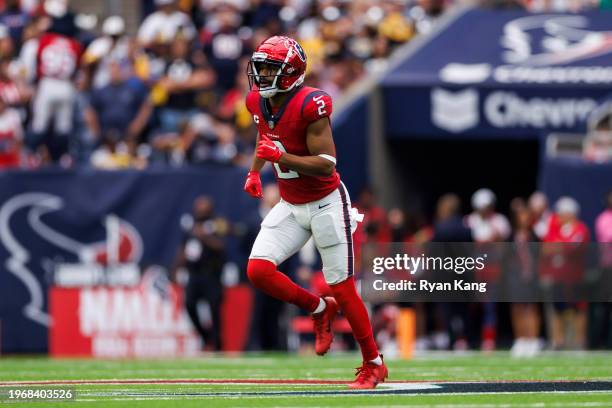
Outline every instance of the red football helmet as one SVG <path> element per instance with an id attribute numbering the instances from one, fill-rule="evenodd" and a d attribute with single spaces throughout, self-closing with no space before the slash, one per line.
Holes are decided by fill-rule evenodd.
<path id="1" fill-rule="evenodd" d="M 307 64 L 306 55 L 299 43 L 293 39 L 285 36 L 273 36 L 261 43 L 253 54 L 251 59 L 248 65 L 247 72 L 251 89 L 256 85 L 259 92 L 262 97 L 267 98 L 273 97 L 278 92 L 287 92 L 297 87 L 303 83 Z M 260 74 L 265 66 L 271 74 L 265 75 Z"/>

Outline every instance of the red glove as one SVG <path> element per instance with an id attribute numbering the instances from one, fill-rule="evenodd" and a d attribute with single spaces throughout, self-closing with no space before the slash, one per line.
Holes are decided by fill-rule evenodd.
<path id="1" fill-rule="evenodd" d="M 279 161 L 283 153 L 271 140 L 266 138 L 262 138 L 259 143 L 256 153 L 257 157 L 264 160 L 276 163 Z"/>
<path id="2" fill-rule="evenodd" d="M 250 195 L 255 198 L 263 198 L 262 190 L 262 186 L 260 178 L 259 172 L 255 171 L 249 171 L 244 187 L 244 191 Z"/>

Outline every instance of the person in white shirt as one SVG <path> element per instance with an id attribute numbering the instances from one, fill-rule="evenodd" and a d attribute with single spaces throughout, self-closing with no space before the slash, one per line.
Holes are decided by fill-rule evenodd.
<path id="1" fill-rule="evenodd" d="M 476 243 L 485 244 L 505 241 L 509 239 L 511 232 L 511 227 L 507 217 L 495 211 L 496 196 L 491 190 L 484 188 L 476 191 L 473 195 L 471 201 L 474 211 L 466 217 L 466 224 L 471 229 L 473 238 Z M 485 302 L 483 306 L 483 320 L 481 336 L 481 350 L 486 351 L 491 351 L 495 349 L 496 335 L 496 310 L 495 303 Z M 487 252 L 489 256 L 485 268 L 479 271 L 480 275 L 476 275 L 477 280 L 491 282 L 488 286 L 492 287 L 489 293 L 494 293 L 494 283 L 499 280 L 501 267 L 496 251 L 497 247 L 488 247 Z"/>
<path id="2" fill-rule="evenodd" d="M 539 240 L 543 240 L 548 233 L 552 217 L 552 213 L 549 209 L 548 200 L 544 193 L 536 190 L 529 198 L 528 202 L 529 210 L 532 212 L 534 219 L 533 231 Z"/>
<path id="3" fill-rule="evenodd" d="M 19 113 L 14 109 L 7 106 L 2 98 L 0 98 L 0 170 L 19 167 L 21 164 L 21 160 L 23 140 L 23 130 Z"/>
<path id="4" fill-rule="evenodd" d="M 125 33 L 125 22 L 121 16 L 110 16 L 104 22 L 102 28 L 103 36 L 96 39 L 88 46 L 84 54 L 83 59 L 84 64 L 93 69 L 93 80 L 92 84 L 93 88 L 102 88 L 110 83 L 110 63 L 119 61 L 124 64 L 129 64 L 129 40 Z"/>
<path id="5" fill-rule="evenodd" d="M 147 47 L 156 42 L 160 42 L 167 43 L 173 40 L 180 31 L 184 39 L 191 40 L 197 35 L 196 29 L 188 15 L 178 10 L 176 4 L 176 0 L 155 0 L 155 4 L 158 8 L 158 10 L 146 17 L 139 29 L 137 37 L 140 42 L 143 46 Z"/>
<path id="6" fill-rule="evenodd" d="M 475 192 L 472 197 L 472 206 L 475 211 L 467 216 L 467 224 L 472 231 L 474 241 L 479 242 L 488 242 L 505 241 L 510 237 L 511 231 L 511 227 L 507 218 L 503 215 L 495 211 L 496 196 L 491 190 L 484 188 Z"/>

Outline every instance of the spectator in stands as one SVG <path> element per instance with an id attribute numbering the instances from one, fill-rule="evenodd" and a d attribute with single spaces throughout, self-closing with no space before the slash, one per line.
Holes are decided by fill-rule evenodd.
<path id="1" fill-rule="evenodd" d="M 390 233 L 389 242 L 403 242 L 407 240 L 411 234 L 408 228 L 405 212 L 399 208 L 393 208 L 387 213 L 387 218 L 389 226 Z"/>
<path id="2" fill-rule="evenodd" d="M 538 240 L 543 240 L 548 233 L 552 223 L 555 223 L 556 216 L 549 210 L 548 200 L 545 194 L 539 191 L 536 191 L 529 197 L 528 204 L 529 209 L 532 215 L 533 227 L 533 231 Z"/>
<path id="3" fill-rule="evenodd" d="M 74 79 L 77 73 L 82 50 L 81 45 L 76 39 L 77 30 L 74 20 L 74 14 L 68 9 L 66 4 L 58 0 L 44 3 L 48 13 L 52 16 L 49 27 L 38 39 L 34 64 L 29 70 L 36 73 L 37 86 L 32 106 L 32 112 L 31 131 L 34 138 L 33 144 L 41 149 L 42 154 L 54 162 L 60 162 L 65 166 L 73 164 L 69 153 L 69 144 L 74 122 L 73 116 L 77 93 Z"/>
<path id="4" fill-rule="evenodd" d="M 401 44 L 410 40 L 415 35 L 415 28 L 412 21 L 405 15 L 405 3 L 401 1 L 388 1 L 381 4 L 385 11 L 385 15 L 381 20 L 377 27 L 378 35 L 384 37 L 393 44 Z M 442 13 L 445 5 L 443 0 L 422 0 L 420 5 L 425 5 L 424 10 L 427 10 L 429 15 L 434 16 Z"/>
<path id="5" fill-rule="evenodd" d="M 93 136 L 98 139 L 104 134 L 116 133 L 120 141 L 125 140 L 129 128 L 144 102 L 147 95 L 146 88 L 136 79 L 129 79 L 129 67 L 127 72 L 124 64 L 119 60 L 108 61 L 109 83 L 103 87 L 92 91 L 90 99 L 90 105 L 85 113 L 86 121 Z"/>
<path id="6" fill-rule="evenodd" d="M 167 134 L 156 137 L 153 143 L 153 147 L 162 154 L 173 164 L 179 165 L 185 163 L 198 164 L 207 163 L 232 164 L 237 156 L 235 128 L 229 124 L 219 121 L 209 114 L 205 113 L 195 114 L 179 135 Z"/>
<path id="7" fill-rule="evenodd" d="M 436 221 L 434 225 L 434 233 L 432 239 L 435 242 L 472 242 L 472 232 L 463 219 L 461 215 L 461 202 L 458 196 L 452 193 L 444 194 L 438 201 L 436 212 Z"/>
<path id="8" fill-rule="evenodd" d="M 12 39 L 10 36 L 9 30 L 7 26 L 3 24 L 0 24 L 0 58 L 8 58 L 12 57 L 14 50 L 14 44 Z"/>
<path id="9" fill-rule="evenodd" d="M 20 166 L 22 162 L 23 131 L 19 114 L 15 109 L 9 107 L 0 96 L 0 169 L 16 168 Z"/>
<path id="10" fill-rule="evenodd" d="M 444 194 L 438 201 L 436 208 L 436 219 L 434 225 L 434 229 L 432 242 L 447 243 L 463 243 L 472 242 L 472 232 L 464 222 L 461 213 L 461 202 L 458 196 L 452 193 Z M 470 322 L 469 315 L 468 304 L 463 302 L 451 303 L 442 304 L 445 318 L 445 325 L 450 335 L 448 340 L 454 350 L 461 351 L 468 349 L 468 330 Z M 462 247 L 456 247 L 457 251 L 462 251 Z M 467 254 L 459 253 L 458 255 L 463 256 Z"/>
<path id="11" fill-rule="evenodd" d="M 583 157 L 587 160 L 599 163 L 603 163 L 612 161 L 612 129 L 601 129 L 601 128 L 588 134 L 584 141 L 583 150 Z"/>
<path id="12" fill-rule="evenodd" d="M 523 0 L 526 9 L 532 12 L 570 12 L 575 13 L 597 7 L 598 4 L 598 0 Z"/>
<path id="13" fill-rule="evenodd" d="M 110 16 L 101 24 L 102 35 L 97 39 L 92 29 L 98 16 L 82 14 L 76 17 L 68 8 L 66 0 L 47 0 L 36 7 L 30 2 L 7 0 L 0 7 L 0 63 L 7 62 L 0 71 L 0 91 L 11 108 L 32 103 L 31 118 L 22 111 L 22 125 L 30 130 L 26 136 L 27 145 L 38 152 L 37 161 L 59 161 L 68 166 L 76 161 L 89 162 L 93 140 L 86 130 L 92 121 L 83 114 L 92 90 L 96 91 L 109 85 L 111 74 L 110 63 L 120 62 L 123 72 L 130 71 L 142 80 L 151 92 L 147 103 L 143 103 L 127 131 L 131 140 L 143 143 L 141 151 L 149 149 L 147 143 L 157 134 L 171 135 L 174 141 L 183 139 L 195 110 L 184 109 L 188 104 L 211 114 L 220 124 L 229 123 L 235 129 L 222 132 L 238 139 L 225 147 L 235 145 L 237 155 L 229 161 L 228 149 L 220 162 L 244 165 L 243 159 L 252 149 L 255 134 L 251 118 L 244 108 L 243 98 L 249 90 L 243 67 L 254 47 L 264 39 L 274 34 L 291 33 L 299 39 L 309 56 L 307 83 L 324 86 L 338 97 L 360 78 L 366 68 L 372 72 L 386 64 L 386 59 L 395 46 L 411 39 L 414 33 L 412 20 L 405 15 L 405 3 L 401 1 L 313 2 L 262 0 L 251 2 L 245 0 L 184 2 L 176 0 L 145 0 L 143 5 L 151 12 L 143 21 L 134 40 L 126 35 L 126 22 L 119 16 Z M 48 47 L 52 37 L 66 39 L 71 45 L 60 51 L 66 64 L 53 72 L 39 50 Z M 107 151 L 121 132 L 96 129 L 98 141 L 104 140 L 102 150 Z M 204 70 L 209 75 L 205 85 L 195 85 Z M 20 53 L 16 61 L 11 60 L 15 52 Z M 190 70 L 200 72 L 196 75 L 185 74 Z M 189 76 L 187 81 L 173 80 Z M 86 50 L 81 58 L 81 47 Z"/>
<path id="14" fill-rule="evenodd" d="M 78 13 L 75 18 L 75 23 L 78 29 L 77 33 L 76 38 L 82 45 L 84 50 L 97 38 L 98 34 L 96 31 L 96 27 L 98 23 L 98 17 L 94 14 Z"/>
<path id="15" fill-rule="evenodd" d="M 367 249 L 364 244 L 372 242 L 384 242 L 388 236 L 388 228 L 385 210 L 378 203 L 375 195 L 373 191 L 370 187 L 366 187 L 360 192 L 356 205 L 360 213 L 364 214 L 364 219 L 353 235 L 355 254 L 355 269 L 360 270 L 362 261 L 367 264 L 362 258 L 362 249 Z M 367 259 L 375 254 L 363 254 Z"/>
<path id="16" fill-rule="evenodd" d="M 251 115 L 246 108 L 244 103 L 246 96 L 250 90 L 249 86 L 248 77 L 243 73 L 247 70 L 248 58 L 244 56 L 240 61 L 237 75 L 234 83 L 234 87 L 226 92 L 221 99 L 216 113 L 219 119 L 230 122 L 233 121 L 236 128 L 241 129 L 250 128 L 253 123 Z"/>
<path id="17" fill-rule="evenodd" d="M 589 231 L 586 225 L 578 218 L 580 207 L 577 201 L 570 197 L 562 197 L 555 203 L 555 210 L 558 221 L 554 227 L 550 229 L 544 240 L 546 244 L 542 245 L 542 254 L 540 260 L 540 278 L 545 282 L 550 282 L 555 285 L 557 297 L 567 297 L 571 299 L 574 288 L 584 280 L 586 245 L 589 241 Z M 587 304 L 583 302 L 556 302 L 550 311 L 552 318 L 548 323 L 551 330 L 551 345 L 554 350 L 566 347 L 582 349 L 586 344 L 586 314 Z M 567 327 L 571 328 L 572 338 L 566 337 Z"/>
<path id="18" fill-rule="evenodd" d="M 138 31 L 138 41 L 145 47 L 149 47 L 156 43 L 169 43 L 180 33 L 188 41 L 193 40 L 196 36 L 196 30 L 189 16 L 178 9 L 176 0 L 154 0 L 158 10 L 146 17 Z"/>
<path id="19" fill-rule="evenodd" d="M 471 230 L 474 240 L 488 255 L 487 262 L 482 270 L 477 271 L 476 280 L 488 282 L 490 296 L 493 292 L 494 285 L 499 279 L 501 272 L 501 248 L 491 244 L 497 242 L 502 242 L 510 238 L 511 230 L 510 224 L 505 216 L 495 211 L 496 197 L 492 191 L 484 187 L 476 191 L 472 196 L 472 206 L 474 211 L 466 217 L 466 222 Z M 481 338 L 481 349 L 485 351 L 491 351 L 495 349 L 497 333 L 496 306 L 491 302 L 484 302 L 483 306 L 484 310 Z"/>
<path id="20" fill-rule="evenodd" d="M 533 230 L 533 214 L 524 203 L 513 208 L 513 218 L 514 222 L 512 256 L 507 265 L 508 282 L 510 286 L 512 293 L 522 297 L 528 298 L 533 295 L 537 280 L 537 248 L 533 243 L 539 241 Z M 513 331 L 515 339 L 510 353 L 514 357 L 533 357 L 542 349 L 539 337 L 540 317 L 537 304 L 521 302 L 511 304 L 511 315 Z"/>
<path id="21" fill-rule="evenodd" d="M 322 79 L 320 85 L 321 88 L 327 90 L 325 91 L 335 100 L 339 99 L 340 95 L 347 89 L 355 78 L 360 76 L 358 72 L 353 72 L 351 64 L 344 60 L 340 61 L 330 61 L 328 68 L 327 66 L 326 75 L 320 79 Z"/>
<path id="22" fill-rule="evenodd" d="M 483 188 L 475 192 L 472 197 L 472 205 L 474 212 L 467 216 L 466 220 L 467 224 L 471 230 L 475 242 L 495 242 L 504 241 L 510 237 L 511 228 L 507 218 L 503 215 L 495 211 L 496 197 L 494 193 L 489 189 Z"/>
<path id="23" fill-rule="evenodd" d="M 42 35 L 49 25 L 49 18 L 46 16 L 34 16 L 25 27 L 22 34 L 22 40 L 19 54 L 15 63 L 17 74 L 21 79 L 32 85 L 34 85 L 36 78 L 36 62 L 39 40 Z"/>
<path id="24" fill-rule="evenodd" d="M 252 51 L 243 37 L 241 39 L 239 28 L 242 21 L 242 17 L 231 3 L 224 3 L 220 2 L 213 9 L 202 31 L 201 36 L 205 54 L 218 76 L 216 86 L 219 92 L 223 93 L 233 88 L 238 71 L 240 58 L 244 56 L 249 55 Z"/>
<path id="25" fill-rule="evenodd" d="M 603 212 L 599 214 L 595 222 L 595 233 L 597 241 L 599 244 L 599 258 L 601 291 L 609 297 L 612 292 L 612 281 L 610 278 L 612 275 L 612 189 L 607 193 L 606 200 L 606 206 Z M 612 318 L 612 304 L 608 302 L 591 304 L 591 313 L 588 315 L 593 318 L 588 324 L 592 328 L 590 339 L 589 346 L 593 348 L 603 348 L 612 346 L 612 329 L 609 323 Z"/>
<path id="26" fill-rule="evenodd" d="M 380 241 L 384 239 L 377 239 L 388 236 L 388 229 L 386 211 L 378 203 L 375 195 L 372 189 L 366 186 L 359 195 L 356 205 L 360 212 L 364 214 L 364 219 L 361 225 L 366 236 L 371 240 Z"/>
<path id="27" fill-rule="evenodd" d="M 387 58 L 390 52 L 390 46 L 389 42 L 385 37 L 381 36 L 377 36 L 372 40 L 371 51 L 371 57 L 365 63 L 365 68 L 368 73 L 375 73 L 383 71 L 387 66 Z"/>
<path id="28" fill-rule="evenodd" d="M 16 51 L 18 52 L 21 45 L 23 31 L 30 19 L 30 18 L 27 12 L 23 11 L 20 5 L 20 0 L 5 0 L 4 4 L 4 8 L 0 13 L 0 23 L 8 28 L 9 34 Z"/>
<path id="29" fill-rule="evenodd" d="M 387 222 L 389 226 L 389 242 L 396 243 L 404 243 L 400 246 L 396 246 L 397 250 L 411 256 L 418 257 L 426 251 L 426 244 L 432 239 L 433 229 L 429 226 L 424 224 L 420 218 L 410 214 L 399 208 L 392 208 L 387 215 Z M 426 336 L 427 324 L 431 321 L 435 332 L 431 335 L 433 345 L 437 348 L 447 350 L 449 341 L 449 337 L 440 321 L 437 317 L 442 315 L 439 311 L 439 305 L 416 302 L 409 306 L 414 309 L 416 316 L 416 348 L 425 349 L 429 346 Z M 389 327 L 381 327 L 382 332 L 376 331 L 376 324 L 374 326 L 378 341 L 384 351 L 385 347 L 395 348 L 394 340 L 385 345 L 383 341 L 395 336 L 388 331 Z M 386 315 L 390 311 L 385 305 L 376 312 L 384 322 L 396 315 L 392 314 Z"/>
<path id="30" fill-rule="evenodd" d="M 10 58 L 0 58 L 0 97 L 8 106 L 16 109 L 22 113 L 24 117 L 25 115 L 26 106 L 32 95 L 32 89 L 20 78 L 12 72 L 12 62 Z"/>
<path id="31" fill-rule="evenodd" d="M 191 51 L 188 39 L 179 34 L 172 42 L 170 54 L 170 59 L 165 68 L 163 77 L 155 84 L 151 95 L 154 103 L 158 108 L 157 110 L 161 133 L 176 133 L 189 122 L 192 116 L 197 113 L 197 97 L 199 92 L 214 84 L 216 75 L 212 69 L 206 65 L 200 53 Z"/>
<path id="32" fill-rule="evenodd" d="M 111 74 L 110 63 L 121 64 L 124 69 L 130 67 L 129 54 L 129 39 L 125 34 L 125 22 L 121 16 L 110 16 L 103 22 L 102 29 L 103 36 L 97 38 L 88 46 L 84 54 L 83 59 L 86 70 L 93 76 L 92 85 L 94 89 L 102 88 L 111 82 Z"/>
<path id="33" fill-rule="evenodd" d="M 100 169 L 111 170 L 131 168 L 142 169 L 146 167 L 147 163 L 146 158 L 137 156 L 136 146 L 129 140 L 124 140 L 124 136 L 117 129 L 111 128 L 102 132 L 100 140 L 101 144 L 90 156 L 90 161 L 92 166 Z"/>
<path id="34" fill-rule="evenodd" d="M 595 222 L 595 233 L 597 242 L 605 244 L 601 246 L 601 265 L 606 269 L 612 269 L 612 190 L 608 192 L 606 199 L 606 206 L 603 212 L 599 214 Z"/>
<path id="35" fill-rule="evenodd" d="M 183 145 L 185 149 L 188 162 L 197 164 L 207 162 L 214 162 L 224 164 L 231 164 L 236 157 L 237 153 L 235 142 L 236 137 L 234 128 L 230 125 L 214 119 L 209 115 L 203 113 L 195 116 L 188 126 L 186 131 L 183 136 Z"/>
<path id="36" fill-rule="evenodd" d="M 445 0 L 418 0 L 414 6 L 408 10 L 408 15 L 414 22 L 417 33 L 422 34 L 426 34 L 430 32 L 438 19 L 443 13 L 445 9 Z"/>
<path id="37" fill-rule="evenodd" d="M 206 196 L 198 196 L 194 202 L 192 216 L 182 222 L 185 235 L 177 257 L 176 267 L 186 268 L 188 272 L 188 281 L 185 288 L 185 299 L 187 312 L 195 328 L 203 339 L 206 349 L 220 351 L 222 346 L 221 341 L 221 306 L 223 298 L 223 289 L 221 281 L 221 275 L 226 259 L 226 249 L 225 238 L 229 231 L 229 223 L 224 218 L 215 216 L 213 200 Z M 209 307 L 211 320 L 208 328 L 203 325 L 198 310 L 198 304 L 201 300 L 206 301 Z"/>

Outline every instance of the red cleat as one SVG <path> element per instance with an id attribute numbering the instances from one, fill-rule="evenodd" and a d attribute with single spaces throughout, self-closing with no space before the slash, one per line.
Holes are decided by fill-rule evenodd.
<path id="1" fill-rule="evenodd" d="M 315 340 L 315 350 L 318 355 L 324 355 L 329 349 L 333 340 L 333 333 L 331 329 L 331 325 L 337 313 L 339 306 L 333 297 L 324 297 L 323 299 L 326 304 L 326 308 L 321 312 L 316 314 L 312 314 L 312 319 L 314 324 Z"/>
<path id="2" fill-rule="evenodd" d="M 357 368 L 356 375 L 357 376 L 356 380 L 348 385 L 349 388 L 356 389 L 374 389 L 380 382 L 384 382 L 388 375 L 388 370 L 383 360 L 382 365 L 377 365 L 371 362 L 364 362 L 362 366 Z M 381 360 L 383 357 L 381 354 Z"/>

